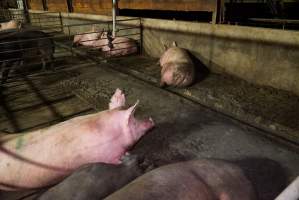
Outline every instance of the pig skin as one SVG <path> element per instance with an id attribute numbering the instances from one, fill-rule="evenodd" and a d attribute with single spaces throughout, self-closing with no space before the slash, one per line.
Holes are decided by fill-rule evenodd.
<path id="1" fill-rule="evenodd" d="M 150 129 L 154 126 L 152 119 L 139 120 L 134 117 L 134 113 L 138 103 L 127 109 L 123 109 L 125 102 L 124 95 L 121 90 L 117 89 L 111 100 L 109 105 L 110 109 L 98 113 L 77 117 L 47 128 L 16 136 L 4 137 L 0 139 L 1 143 L 0 150 L 0 189 L 5 190 L 17 190 L 38 188 L 56 183 L 79 167 L 85 164 L 99 162 L 111 164 L 121 164 L 120 159 L 132 145 L 136 142 Z"/>
<path id="2" fill-rule="evenodd" d="M 15 20 L 10 20 L 10 21 L 2 23 L 0 23 L 0 31 L 11 29 L 19 29 L 21 26 L 20 22 L 19 22 Z"/>
<path id="3" fill-rule="evenodd" d="M 81 45 L 89 47 L 93 47 L 97 48 L 97 42 L 101 36 L 102 32 L 96 32 L 95 27 L 93 26 L 90 32 L 91 33 L 86 33 L 78 35 L 75 35 L 73 41 L 73 45 Z"/>
<path id="4" fill-rule="evenodd" d="M 139 177 L 118 191 L 105 198 L 105 200 L 149 200 L 153 199 L 166 200 L 246 200 L 255 200 L 256 198 L 254 190 L 250 182 L 244 175 L 241 169 L 235 165 L 221 160 L 203 159 L 171 164 L 155 169 Z"/>
<path id="5" fill-rule="evenodd" d="M 112 48 L 109 44 L 109 41 L 107 36 L 107 32 L 103 32 L 101 39 L 103 41 L 99 41 L 99 43 L 102 47 L 102 50 L 106 58 L 107 57 L 112 57 L 123 56 L 132 54 L 137 53 L 138 49 L 135 41 L 129 38 L 125 37 L 118 37 L 112 38 Z"/>
<path id="6" fill-rule="evenodd" d="M 195 76 L 195 72 L 194 65 L 192 60 L 188 54 L 188 52 L 184 49 L 175 46 L 170 48 L 169 48 L 164 52 L 160 58 L 159 62 L 161 67 L 161 77 L 160 86 L 164 86 L 166 85 L 178 87 L 185 87 L 190 85 L 193 83 Z"/>

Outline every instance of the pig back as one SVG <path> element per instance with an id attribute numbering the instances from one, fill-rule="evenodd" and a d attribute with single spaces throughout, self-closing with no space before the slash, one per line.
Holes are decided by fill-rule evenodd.
<path id="1" fill-rule="evenodd" d="M 193 63 L 187 51 L 184 49 L 177 47 L 172 47 L 168 49 L 162 54 L 162 55 L 160 59 L 160 66 L 164 67 L 163 66 L 168 63 L 184 63 L 193 65 Z"/>
<path id="2" fill-rule="evenodd" d="M 55 186 L 51 188 L 43 194 L 37 199 L 42 200 L 51 200 L 55 199 L 66 200 L 72 199 L 73 200 L 95 200 L 102 199 L 123 186 L 141 174 L 141 171 L 136 163 L 116 165 L 100 163 L 93 163 L 81 167 L 68 177 L 60 183 Z"/>
<path id="3" fill-rule="evenodd" d="M 205 200 L 214 200 L 218 199 L 235 200 L 255 200 L 255 194 L 251 185 L 242 172 L 237 166 L 222 161 L 214 160 L 196 160 L 192 161 L 184 162 L 168 165 L 155 169 L 138 178 L 120 190 L 109 196 L 104 200 L 123 200 L 127 199 L 134 200 L 148 200 L 152 199 L 171 200 L 192 200 L 196 199 Z"/>

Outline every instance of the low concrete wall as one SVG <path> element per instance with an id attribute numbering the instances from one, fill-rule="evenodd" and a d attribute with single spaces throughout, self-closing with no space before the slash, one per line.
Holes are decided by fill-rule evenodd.
<path id="1" fill-rule="evenodd" d="M 299 32 L 282 30 L 225 25 L 216 25 L 205 23 L 188 22 L 167 20 L 149 19 L 142 19 L 143 32 L 142 36 L 143 42 L 143 49 L 146 54 L 153 57 L 159 57 L 163 51 L 163 44 L 169 45 L 175 40 L 180 47 L 188 49 L 208 67 L 213 72 L 231 74 L 255 84 L 268 86 L 289 91 L 299 95 Z M 100 21 L 104 22 L 112 18 L 108 16 L 70 13 L 62 13 L 64 24 L 68 24 L 92 21 Z M 136 21 L 122 22 L 122 24 L 133 25 Z M 121 17 L 123 20 L 127 17 Z"/>
<path id="2" fill-rule="evenodd" d="M 219 73 L 227 73 L 231 74 L 255 84 L 265 85 L 280 89 L 287 90 L 299 95 L 299 32 L 261 28 L 257 28 L 225 25 L 217 25 L 198 23 L 176 21 L 149 19 L 143 19 L 143 46 L 146 53 L 151 56 L 155 57 L 159 57 L 163 51 L 163 44 L 169 45 L 175 40 L 179 46 L 188 49 L 206 65 L 211 71 Z"/>

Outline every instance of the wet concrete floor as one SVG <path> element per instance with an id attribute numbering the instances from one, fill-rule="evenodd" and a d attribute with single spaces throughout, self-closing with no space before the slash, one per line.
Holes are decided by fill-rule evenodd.
<path id="1" fill-rule="evenodd" d="M 58 68 L 56 72 L 39 73 L 28 76 L 21 76 L 13 79 L 1 89 L 0 129 L 7 132 L 26 131 L 50 125 L 77 115 L 81 115 L 99 110 L 107 109 L 109 99 L 117 87 L 123 89 L 126 94 L 128 104 L 133 104 L 139 98 L 140 104 L 137 110 L 137 117 L 151 116 L 156 124 L 156 128 L 143 137 L 133 148 L 132 152 L 144 157 L 149 162 L 157 166 L 178 161 L 200 158 L 218 158 L 232 161 L 239 164 L 256 187 L 260 199 L 272 199 L 295 177 L 299 175 L 299 154 L 289 149 L 285 146 L 263 137 L 264 132 L 209 109 L 168 91 L 159 88 L 126 74 L 118 72 L 110 68 L 111 63 L 93 63 L 87 60 L 78 59 L 69 64 L 64 68 Z"/>

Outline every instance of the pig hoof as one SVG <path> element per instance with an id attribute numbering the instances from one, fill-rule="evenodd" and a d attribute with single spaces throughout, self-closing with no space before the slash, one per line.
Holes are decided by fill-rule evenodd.
<path id="1" fill-rule="evenodd" d="M 119 89 L 117 88 L 114 94 L 111 99 L 109 104 L 109 108 L 110 110 L 116 108 L 122 107 L 125 106 L 125 96 L 123 92 Z"/>

